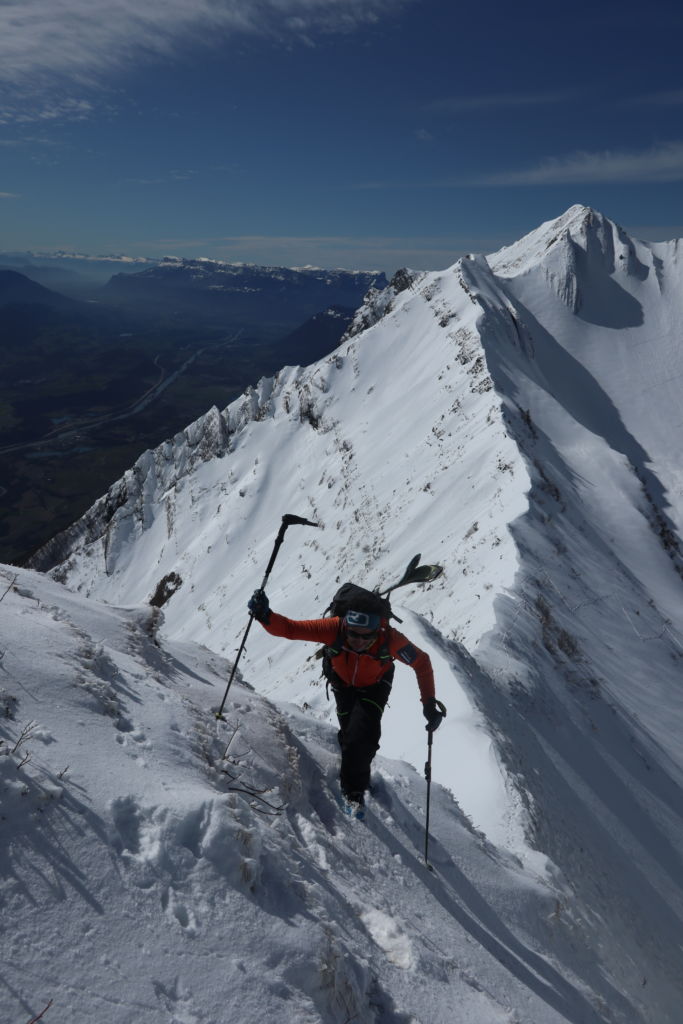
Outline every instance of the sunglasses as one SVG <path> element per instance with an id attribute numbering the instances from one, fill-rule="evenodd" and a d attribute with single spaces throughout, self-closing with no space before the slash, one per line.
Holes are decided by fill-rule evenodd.
<path id="1" fill-rule="evenodd" d="M 367 640 L 374 639 L 378 635 L 378 631 L 362 632 L 350 629 L 347 628 L 347 636 L 356 639 L 362 639 Z"/>

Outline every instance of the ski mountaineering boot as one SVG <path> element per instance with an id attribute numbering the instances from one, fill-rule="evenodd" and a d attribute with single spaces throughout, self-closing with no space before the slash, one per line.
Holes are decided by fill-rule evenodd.
<path id="1" fill-rule="evenodd" d="M 342 809 L 344 813 L 359 820 L 363 820 L 365 816 L 365 807 L 364 794 L 361 792 L 348 792 L 342 789 Z"/>

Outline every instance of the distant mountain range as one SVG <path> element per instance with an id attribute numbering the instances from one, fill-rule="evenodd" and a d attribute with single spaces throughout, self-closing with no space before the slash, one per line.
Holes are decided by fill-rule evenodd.
<path id="1" fill-rule="evenodd" d="M 370 287 L 384 289 L 388 283 L 384 273 L 305 268 L 299 269 L 223 263 L 210 260 L 167 259 L 158 265 L 134 274 L 115 274 L 101 292 L 102 301 L 131 308 L 208 316 L 229 316 L 232 322 L 289 324 L 292 328 L 332 305 L 357 309 Z"/>
<path id="2" fill-rule="evenodd" d="M 201 319 L 202 323 L 229 328 L 269 324 L 277 330 L 290 331 L 330 307 L 357 310 L 370 288 L 384 289 L 388 282 L 383 272 L 332 270 L 311 267 L 295 268 L 228 263 L 207 259 L 188 259 L 168 257 L 160 261 L 143 258 L 115 257 L 90 257 L 80 254 L 40 254 L 28 253 L 0 253 L 0 274 L 4 275 L 5 298 L 0 297 L 0 305 L 18 303 L 65 309 L 64 296 L 94 304 L 127 311 L 139 316 Z M 51 291 L 60 293 L 61 301 L 19 283 L 20 276 Z"/>

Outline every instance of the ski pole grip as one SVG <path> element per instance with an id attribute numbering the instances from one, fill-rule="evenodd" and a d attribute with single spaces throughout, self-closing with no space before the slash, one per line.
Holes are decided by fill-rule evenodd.
<path id="1" fill-rule="evenodd" d="M 290 525 L 307 525 L 313 527 L 319 527 L 319 524 L 308 520 L 307 519 L 290 514 L 285 514 L 282 518 L 283 525 L 286 527 Z"/>

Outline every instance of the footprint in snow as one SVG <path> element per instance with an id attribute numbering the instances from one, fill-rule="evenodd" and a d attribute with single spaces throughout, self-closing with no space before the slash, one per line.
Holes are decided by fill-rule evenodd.
<path id="1" fill-rule="evenodd" d="M 185 989 L 180 979 L 176 977 L 171 985 L 163 984 L 157 980 L 153 982 L 155 994 L 159 1002 L 172 1017 L 174 1024 L 199 1024 L 199 1019 L 190 1008 L 193 1000 L 192 993 Z"/>
<path id="2" fill-rule="evenodd" d="M 163 909 L 172 919 L 176 921 L 187 935 L 194 936 L 198 933 L 197 921 L 193 912 L 182 900 L 179 900 L 173 889 L 166 889 L 162 892 L 161 899 L 161 904 Z"/>
<path id="3" fill-rule="evenodd" d="M 163 823 L 166 813 L 165 809 L 141 808 L 134 796 L 129 795 L 114 799 L 111 803 L 112 820 L 117 833 L 115 844 L 121 854 L 143 863 L 148 862 L 154 866 L 158 863 L 163 847 L 162 833 Z"/>
<path id="4" fill-rule="evenodd" d="M 329 870 L 329 864 L 325 849 L 320 845 L 316 831 L 312 824 L 301 815 L 297 815 L 297 822 L 309 853 L 314 859 L 319 867 L 325 871 Z"/>
<path id="5" fill-rule="evenodd" d="M 381 911 L 373 908 L 360 910 L 361 919 L 374 941 L 385 953 L 389 962 L 405 970 L 413 968 L 415 964 L 410 940 L 400 929 L 398 922 Z"/>

